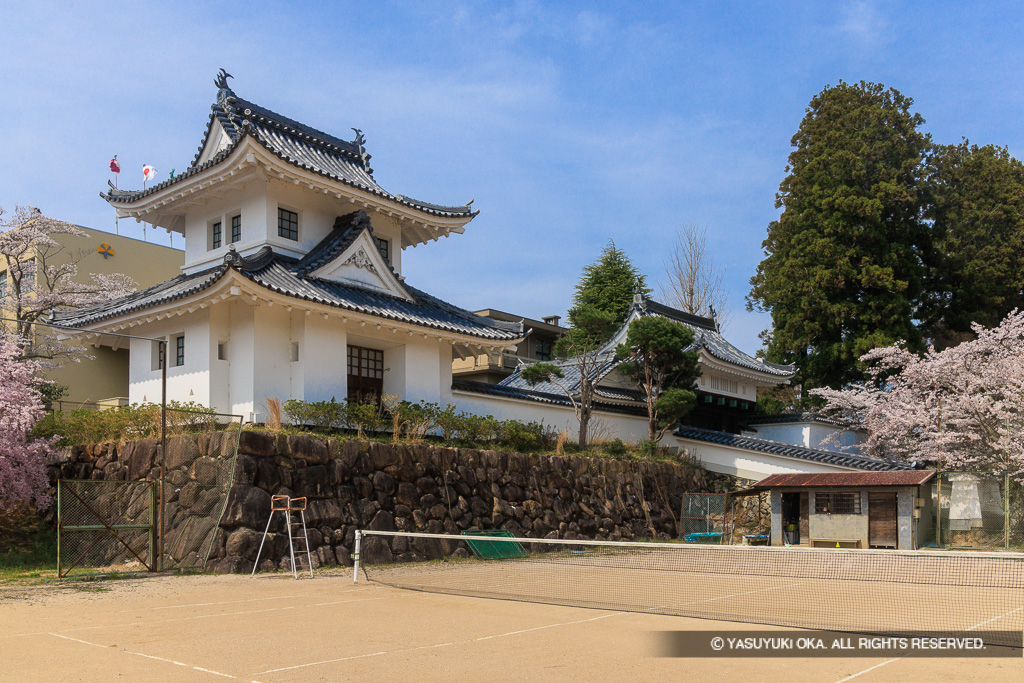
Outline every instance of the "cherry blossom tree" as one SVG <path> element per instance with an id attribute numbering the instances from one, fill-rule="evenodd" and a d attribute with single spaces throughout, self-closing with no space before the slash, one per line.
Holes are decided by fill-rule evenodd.
<path id="1" fill-rule="evenodd" d="M 0 339 L 0 509 L 6 510 L 19 503 L 36 505 L 41 508 L 50 501 L 46 493 L 48 486 L 45 459 L 50 452 L 56 439 L 34 439 L 31 435 L 32 426 L 44 413 L 38 378 L 39 364 L 35 361 L 22 358 L 21 350 L 9 341 Z"/>
<path id="2" fill-rule="evenodd" d="M 993 329 L 973 324 L 974 339 L 941 351 L 930 348 L 922 356 L 908 351 L 902 344 L 874 349 L 860 358 L 868 367 L 868 380 L 841 390 L 816 389 L 811 392 L 827 400 L 827 412 L 869 432 L 867 440 L 861 447 L 872 455 L 928 464 L 947 469 L 1003 472 L 1024 480 L 1024 311 L 1014 311 Z"/>
<path id="3" fill-rule="evenodd" d="M 88 281 L 79 280 L 78 265 L 89 252 L 71 249 L 62 244 L 61 235 L 88 236 L 87 232 L 77 226 L 45 216 L 36 208 L 19 206 L 8 216 L 0 206 L 0 268 L 6 268 L 0 276 L 0 310 L 5 318 L 14 318 L 17 322 L 0 324 L 0 337 L 11 341 L 21 349 L 24 358 L 40 361 L 44 366 L 59 365 L 61 361 L 82 353 L 79 345 L 62 341 L 33 327 L 35 322 L 44 322 L 52 309 L 81 307 L 118 298 L 134 291 L 138 284 L 124 274 L 91 274 Z"/>

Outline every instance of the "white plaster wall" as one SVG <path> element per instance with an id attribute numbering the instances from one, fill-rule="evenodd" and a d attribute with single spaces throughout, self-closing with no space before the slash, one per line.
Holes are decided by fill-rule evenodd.
<path id="1" fill-rule="evenodd" d="M 847 430 L 842 430 L 830 425 L 813 422 L 797 422 L 789 423 L 754 425 L 757 431 L 748 433 L 757 438 L 783 443 L 837 452 L 850 452 L 850 447 L 862 441 L 862 437 L 855 432 Z M 840 433 L 837 442 L 825 442 L 835 432 Z"/>
<path id="2" fill-rule="evenodd" d="M 133 328 L 133 335 L 168 339 L 167 393 L 168 401 L 174 400 L 182 402 L 194 401 L 203 405 L 209 405 L 210 374 L 208 309 L 198 311 Z M 134 403 L 148 402 L 157 403 L 161 401 L 161 372 L 153 362 L 155 343 L 132 338 L 130 348 L 129 373 L 129 402 Z M 183 366 L 174 366 L 175 350 L 173 336 L 185 334 L 185 362 Z"/>
<path id="3" fill-rule="evenodd" d="M 304 345 L 300 351 L 304 377 L 302 393 L 292 397 L 312 401 L 330 400 L 343 401 L 347 395 L 347 331 L 339 319 L 335 318 L 325 320 L 319 315 L 304 316 Z"/>
<path id="4" fill-rule="evenodd" d="M 230 388 L 230 363 L 234 350 L 231 338 L 231 312 L 232 304 L 226 303 L 212 305 L 209 309 L 210 333 L 209 360 L 210 368 L 210 406 L 214 407 L 218 412 L 231 413 Z M 225 344 L 226 359 L 221 361 L 218 357 L 218 343 Z"/>
<path id="5" fill-rule="evenodd" d="M 221 263 L 229 247 L 231 233 L 230 218 L 240 213 L 242 219 L 242 239 L 233 245 L 236 251 L 244 255 L 252 254 L 264 245 L 268 219 L 264 194 L 266 182 L 253 178 L 241 188 L 221 197 L 206 194 L 207 203 L 193 208 L 186 214 L 184 272 L 191 273 Z M 210 250 L 210 225 L 219 219 L 222 224 L 222 247 Z M 276 233 L 276 209 L 273 219 Z"/>
<path id="6" fill-rule="evenodd" d="M 818 423 L 812 423 L 807 426 L 807 439 L 810 447 L 840 452 L 851 452 L 851 447 L 864 441 L 862 436 L 854 431 L 839 429 L 835 427 Z M 838 434 L 836 442 L 825 443 L 832 434 Z"/>
<path id="7" fill-rule="evenodd" d="M 446 342 L 439 342 L 434 338 L 423 339 L 420 335 L 404 335 L 400 337 L 406 341 L 399 346 L 385 349 L 385 365 L 384 392 L 415 402 L 420 401 L 442 403 L 447 403 L 451 384 L 451 346 Z"/>
<path id="8" fill-rule="evenodd" d="M 293 339 L 290 313 L 281 306 L 269 306 L 265 303 L 261 303 L 253 309 L 254 323 L 253 343 L 254 347 L 253 388 L 252 401 L 254 405 L 255 418 L 256 422 L 263 421 L 265 417 L 262 405 L 267 398 L 278 398 L 284 403 L 292 394 L 292 380 L 291 343 Z"/>
<path id="9" fill-rule="evenodd" d="M 268 243 L 280 252 L 298 256 L 306 254 L 330 232 L 337 217 L 357 211 L 359 207 L 351 202 L 276 180 L 266 181 L 251 179 L 244 187 L 221 198 L 209 196 L 207 204 L 195 208 L 187 214 L 185 236 L 186 248 L 185 271 L 191 273 L 221 262 L 228 249 L 231 217 L 242 213 L 242 240 L 234 245 L 236 251 L 245 256 L 254 253 Z M 396 219 L 370 210 L 369 214 L 375 234 L 390 241 L 390 255 L 392 266 L 401 274 L 401 228 Z M 299 213 L 299 241 L 294 241 L 278 236 L 277 216 L 279 207 Z M 222 247 L 210 250 L 210 224 L 220 219 L 222 226 Z"/>
<path id="10" fill-rule="evenodd" d="M 687 451 L 700 461 L 707 470 L 758 481 L 772 474 L 835 472 L 858 471 L 852 468 L 838 466 L 830 464 L 736 448 L 676 437 L 672 437 L 672 443 Z"/>
<path id="11" fill-rule="evenodd" d="M 255 307 L 239 299 L 234 299 L 229 303 L 230 331 L 228 338 L 228 367 L 229 403 L 227 412 L 243 415 L 247 420 L 256 409 L 253 398 L 256 370 L 255 351 Z"/>
<path id="12" fill-rule="evenodd" d="M 578 438 L 579 423 L 573 410 L 568 407 L 509 399 L 456 390 L 451 392 L 453 403 L 462 411 L 482 415 L 491 415 L 499 419 L 512 419 L 541 422 L 558 431 L 567 430 L 573 439 Z M 646 417 L 624 415 L 613 413 L 595 412 L 589 426 L 589 438 L 596 443 L 619 438 L 630 444 L 647 438 L 648 426 Z M 661 443 L 666 444 L 672 437 L 666 436 Z"/>

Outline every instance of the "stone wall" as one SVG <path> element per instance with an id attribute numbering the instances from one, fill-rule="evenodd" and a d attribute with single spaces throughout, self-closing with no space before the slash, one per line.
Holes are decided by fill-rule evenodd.
<path id="1" fill-rule="evenodd" d="M 467 529 L 504 529 L 517 536 L 614 540 L 677 537 L 682 493 L 722 490 L 724 477 L 681 463 L 538 455 L 433 446 L 428 444 L 389 444 L 246 431 L 241 434 L 234 484 L 214 541 L 210 569 L 221 572 L 251 572 L 268 518 L 272 493 L 307 497 L 306 525 L 314 565 L 350 565 L 356 529 L 415 531 L 455 534 Z M 156 478 L 157 445 L 150 440 L 67 449 L 51 465 L 51 478 L 138 479 Z M 182 510 L 178 496 L 202 471 L 197 465 L 231 452 L 226 434 L 170 438 L 167 461 L 180 460 L 176 453 L 193 453 L 192 466 L 182 469 L 168 494 L 168 518 Z M 408 561 L 433 558 L 442 552 L 438 544 L 410 544 L 401 539 L 370 537 L 362 548 L 366 562 Z M 288 568 L 287 534 L 279 514 L 260 560 L 260 569 Z"/>

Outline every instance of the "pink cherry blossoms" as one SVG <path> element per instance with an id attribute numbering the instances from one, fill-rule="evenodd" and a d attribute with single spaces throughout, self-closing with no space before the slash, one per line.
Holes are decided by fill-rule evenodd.
<path id="1" fill-rule="evenodd" d="M 15 318 L 20 322 L 0 326 L 2 336 L 16 343 L 28 358 L 41 360 L 47 365 L 81 353 L 81 346 L 61 341 L 30 326 L 34 322 L 45 322 L 51 309 L 76 308 L 121 297 L 134 291 L 137 285 L 132 279 L 122 274 L 92 274 L 88 283 L 78 278 L 78 264 L 88 252 L 68 248 L 61 241 L 61 235 L 84 237 L 89 233 L 74 225 L 48 217 L 32 207 L 16 207 L 14 214 L 7 217 L 0 207 L 0 270 L 6 270 L 2 278 L 3 290 L 0 302 L 4 317 Z"/>
<path id="2" fill-rule="evenodd" d="M 49 501 L 46 491 L 48 487 L 45 459 L 52 449 L 53 439 L 33 439 L 30 433 L 34 424 L 44 413 L 40 392 L 36 389 L 38 364 L 33 361 L 23 359 L 17 345 L 0 339 L 0 508 L 8 508 L 15 503 L 34 503 L 41 508 Z"/>
<path id="3" fill-rule="evenodd" d="M 810 392 L 827 400 L 827 412 L 869 432 L 867 441 L 861 446 L 870 455 L 924 463 L 946 469 L 999 472 L 1024 480 L 1024 312 L 1014 311 L 995 328 L 973 327 L 976 338 L 941 352 L 930 349 L 921 357 L 898 345 L 871 350 L 860 359 L 869 366 L 869 380 L 843 390 L 817 389 Z"/>

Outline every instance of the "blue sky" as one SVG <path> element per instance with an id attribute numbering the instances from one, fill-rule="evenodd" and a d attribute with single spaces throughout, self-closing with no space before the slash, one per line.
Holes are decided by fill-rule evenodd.
<path id="1" fill-rule="evenodd" d="M 581 269 L 612 239 L 655 284 L 676 229 L 687 222 L 707 227 L 714 258 L 725 271 L 731 306 L 728 337 L 752 353 L 768 316 L 743 310 L 768 223 L 778 215 L 774 199 L 794 134 L 812 95 L 842 79 L 879 81 L 912 97 L 935 141 L 1006 145 L 1017 158 L 1024 154 L 1020 113 L 1024 110 L 1024 12 L 1018 3 L 883 2 L 643 2 L 427 2 L 321 3 L 183 2 L 27 3 L 0 1 L 0 83 L 0 207 L 28 204 L 87 227 L 113 230 L 113 211 L 97 196 L 111 176 L 106 166 L 113 153 L 122 161 L 121 187 L 142 186 L 142 164 L 155 164 L 162 179 L 189 164 L 199 144 L 216 90 L 211 80 L 221 66 L 234 75 L 233 88 L 242 97 L 341 137 L 363 128 L 378 182 L 394 192 L 437 203 L 461 203 L 474 197 L 481 212 L 463 234 L 406 251 L 402 262 L 410 283 L 467 308 L 493 307 L 534 317 L 565 313 Z M 142 226 L 122 220 L 122 233 L 142 237 Z"/>

